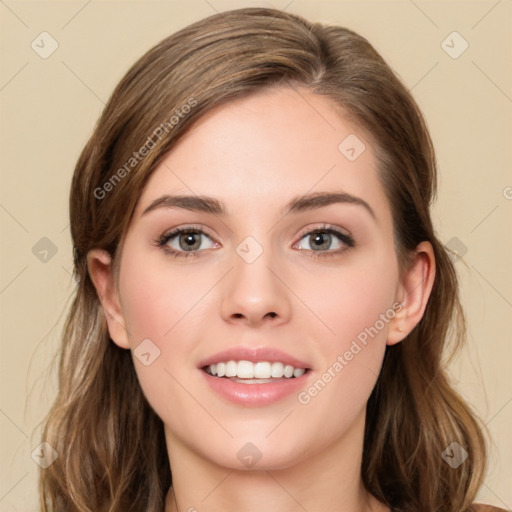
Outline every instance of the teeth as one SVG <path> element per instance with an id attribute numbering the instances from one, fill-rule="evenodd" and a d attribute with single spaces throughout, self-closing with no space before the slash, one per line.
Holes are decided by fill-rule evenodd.
<path id="1" fill-rule="evenodd" d="M 235 377 L 237 374 L 237 363 L 234 361 L 230 361 L 226 363 L 225 368 L 225 376 L 228 377 Z"/>
<path id="2" fill-rule="evenodd" d="M 242 378 L 253 379 L 254 377 L 254 365 L 252 362 L 248 361 L 243 361 L 243 360 L 238 362 L 236 375 L 238 378 Z"/>
<path id="3" fill-rule="evenodd" d="M 271 364 L 268 362 L 258 362 L 253 365 L 254 369 L 254 378 L 257 378 L 266 379 L 271 377 Z"/>
<path id="4" fill-rule="evenodd" d="M 221 377 L 232 377 L 236 379 L 256 379 L 284 378 L 300 377 L 307 371 L 303 368 L 295 368 L 290 365 L 286 365 L 280 362 L 260 362 L 254 363 L 244 360 L 237 361 L 231 360 L 226 362 L 221 362 L 211 365 L 206 368 L 207 373 Z"/>
<path id="5" fill-rule="evenodd" d="M 290 365 L 286 365 L 284 368 L 284 375 L 286 378 L 290 378 L 293 376 L 294 368 L 294 367 Z"/>
<path id="6" fill-rule="evenodd" d="M 273 362 L 271 368 L 271 377 L 278 378 L 283 376 L 284 374 L 284 366 L 282 363 L 278 362 Z"/>

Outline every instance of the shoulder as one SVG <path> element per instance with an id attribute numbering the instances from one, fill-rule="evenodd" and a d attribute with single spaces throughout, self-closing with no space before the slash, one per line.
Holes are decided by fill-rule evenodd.
<path id="1" fill-rule="evenodd" d="M 497 507 L 489 505 L 484 504 L 480 504 L 474 503 L 468 512 L 507 512 L 507 510 Z"/>

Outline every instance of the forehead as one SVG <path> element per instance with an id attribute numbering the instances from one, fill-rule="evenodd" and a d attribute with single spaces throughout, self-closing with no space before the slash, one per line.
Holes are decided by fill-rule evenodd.
<path id="1" fill-rule="evenodd" d="M 377 164 L 370 140 L 358 126 L 348 120 L 331 100 L 303 89 L 281 87 L 262 91 L 220 106 L 199 119 L 162 161 L 150 177 L 139 201 L 138 215 L 160 195 L 205 195 L 217 198 L 225 204 L 229 213 L 243 212 L 261 213 L 263 208 L 279 210 L 293 197 L 307 193 L 330 190 L 343 191 L 372 203 L 375 210 L 386 209 L 386 198 L 376 172 Z"/>

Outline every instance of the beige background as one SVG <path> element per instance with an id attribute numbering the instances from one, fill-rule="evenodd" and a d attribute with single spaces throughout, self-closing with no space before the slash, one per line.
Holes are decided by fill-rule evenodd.
<path id="1" fill-rule="evenodd" d="M 511 215 L 512 209 L 511 136 L 512 87 L 512 4 L 511 0 L 461 1 L 292 1 L 258 2 L 209 0 L 169 1 L 133 1 L 32 2 L 5 0 L 0 2 L 1 66 L 0 89 L 2 186 L 0 190 L 1 260 L 0 289 L 1 318 L 0 465 L 0 512 L 37 510 L 37 467 L 30 455 L 40 441 L 37 427 L 55 395 L 55 376 L 49 365 L 57 347 L 65 308 L 73 288 L 70 238 L 68 228 L 68 192 L 74 163 L 113 88 L 131 63 L 155 43 L 186 24 L 219 11 L 246 6 L 269 6 L 354 29 L 370 40 L 413 91 L 427 119 L 436 146 L 440 168 L 440 192 L 433 216 L 442 242 L 466 255 L 456 265 L 462 281 L 463 299 L 471 330 L 467 346 L 450 368 L 456 386 L 484 419 L 494 440 L 489 471 L 478 499 L 508 509 L 512 508 L 512 381 L 511 377 L 512 341 Z M 57 51 L 44 60 L 30 47 L 33 40 L 41 46 L 39 34 L 46 30 L 58 43 Z M 455 30 L 470 46 L 457 58 L 450 57 L 441 44 Z M 39 242 L 47 236 L 58 251 L 41 262 L 46 241 Z M 463 48 L 464 41 L 456 35 L 446 40 L 452 53 Z"/>

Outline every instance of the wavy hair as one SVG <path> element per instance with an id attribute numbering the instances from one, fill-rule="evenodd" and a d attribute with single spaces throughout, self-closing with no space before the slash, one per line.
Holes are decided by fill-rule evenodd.
<path id="1" fill-rule="evenodd" d="M 58 393 L 44 423 L 42 438 L 60 454 L 51 466 L 40 471 L 39 486 L 42 512 L 163 512 L 166 493 L 172 482 L 162 422 L 148 403 L 138 382 L 130 351 L 119 348 L 109 338 L 105 316 L 87 269 L 86 254 L 93 248 L 106 249 L 117 262 L 121 243 L 142 190 L 153 170 L 195 121 L 216 107 L 272 86 L 302 87 L 331 100 L 371 138 L 378 162 L 378 173 L 392 209 L 397 257 L 402 270 L 407 267 L 409 255 L 421 241 L 429 241 L 435 250 L 436 270 L 434 285 L 423 318 L 403 342 L 387 347 L 380 375 L 368 402 L 363 451 L 362 479 L 368 492 L 399 512 L 462 512 L 470 509 L 486 469 L 485 427 L 450 383 L 446 369 L 449 360 L 442 359 L 449 348 L 452 356 L 465 339 L 465 321 L 459 298 L 457 275 L 448 253 L 435 234 L 429 208 L 436 195 L 436 163 L 431 139 L 421 112 L 405 86 L 366 39 L 346 28 L 308 21 L 299 16 L 264 8 L 244 8 L 217 14 L 191 24 L 155 45 L 130 68 L 113 92 L 77 162 L 70 192 L 70 219 L 74 253 L 74 273 L 77 285 L 59 348 Z M 442 452 L 455 441 L 469 453 L 468 459 L 455 470 L 442 459 Z M 135 156 L 143 146 L 147 149 L 144 157 Z"/>

